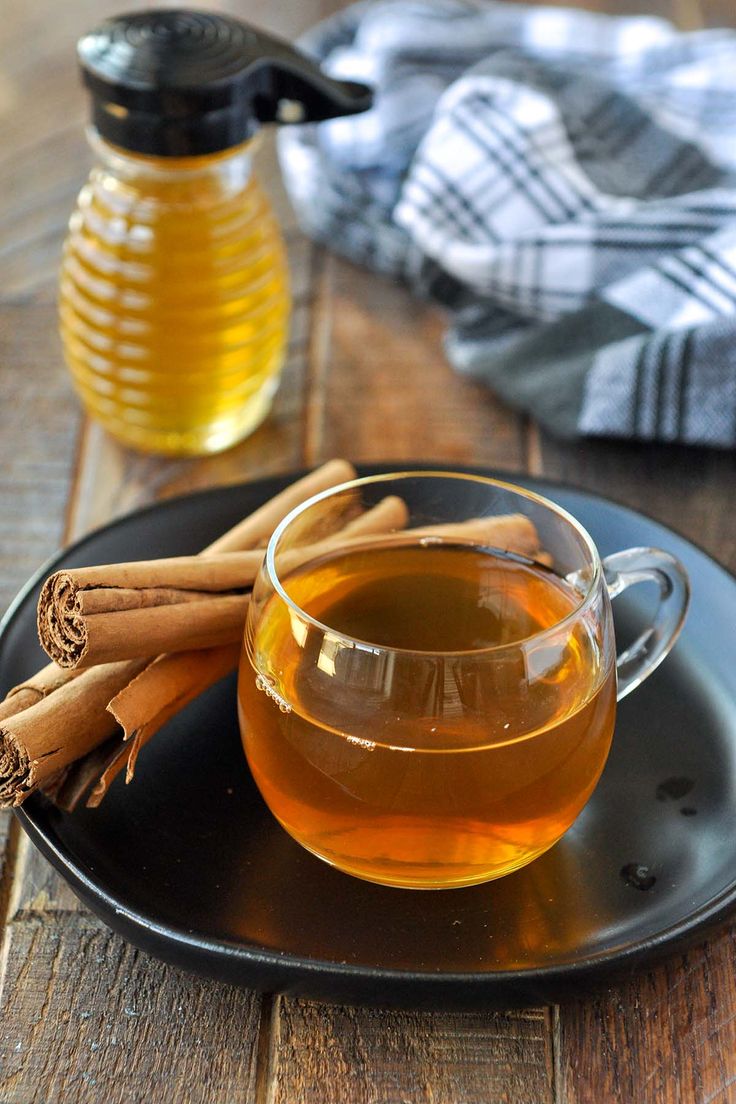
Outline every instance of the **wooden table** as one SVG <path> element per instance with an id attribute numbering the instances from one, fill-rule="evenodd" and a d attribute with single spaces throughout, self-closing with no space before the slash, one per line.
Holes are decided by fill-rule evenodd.
<path id="1" fill-rule="evenodd" d="M 273 416 L 252 438 L 224 455 L 207 460 L 168 461 L 127 453 L 81 417 L 61 361 L 55 318 L 55 277 L 64 225 L 89 162 L 82 128 L 86 105 L 75 75 L 73 48 L 77 36 L 118 4 L 103 0 L 32 0 L 6 6 L 0 28 L 0 368 L 3 400 L 0 406 L 0 603 L 4 607 L 27 575 L 61 543 L 152 499 L 310 465 L 337 454 L 361 461 L 431 457 L 447 463 L 475 463 L 561 478 L 616 497 L 695 538 L 726 565 L 736 570 L 735 455 L 612 443 L 558 444 L 474 385 L 453 375 L 441 352 L 442 319 L 395 287 L 313 246 L 298 233 L 282 192 L 277 193 L 294 271 L 295 313 L 288 364 Z M 159 1104 L 314 1104 L 349 1101 L 383 1104 L 651 1104 L 709 1104 L 736 1101 L 736 1001 L 734 924 L 700 946 L 601 993 L 561 1006 L 495 1014 L 417 1014 L 335 1007 L 242 991 L 190 977 L 129 947 L 86 912 L 7 816 L 0 821 L 0 913 L 3 929 L 0 1041 L 0 1100 L 5 1104 L 144 1101 Z M 340 5 L 336 0 L 268 4 L 263 0 L 221 5 L 289 36 Z M 643 0 L 643 6 L 689 27 L 736 21 L 733 0 Z M 266 144 L 260 169 L 278 191 L 273 150 Z M 610 0 L 617 12 L 637 10 L 637 0 Z"/>

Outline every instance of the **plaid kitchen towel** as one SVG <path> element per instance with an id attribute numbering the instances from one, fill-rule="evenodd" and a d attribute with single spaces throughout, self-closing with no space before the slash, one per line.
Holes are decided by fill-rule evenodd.
<path id="1" fill-rule="evenodd" d="M 507 400 L 561 435 L 586 434 L 730 446 L 736 443 L 736 32 L 715 30 L 684 34 L 656 17 L 605 17 L 581 11 L 467 0 L 376 0 L 356 5 L 315 28 L 301 42 L 333 75 L 370 82 L 375 88 L 375 107 L 364 115 L 282 130 L 279 140 L 285 179 L 305 230 L 359 262 L 403 280 L 452 310 L 446 348 L 453 366 L 486 381 Z"/>

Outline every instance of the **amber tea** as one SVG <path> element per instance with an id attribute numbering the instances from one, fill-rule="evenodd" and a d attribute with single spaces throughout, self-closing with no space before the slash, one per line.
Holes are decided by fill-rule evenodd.
<path id="1" fill-rule="evenodd" d="M 281 580 L 288 602 L 276 591 L 250 621 L 239 680 L 239 706 L 244 745 L 253 776 L 272 812 L 295 839 L 318 856 L 353 875 L 396 886 L 441 887 L 472 884 L 508 873 L 549 848 L 566 831 L 588 799 L 604 766 L 613 732 L 616 696 L 615 665 L 593 619 L 575 615 L 583 600 L 580 592 L 549 568 L 521 557 L 473 545 L 413 541 L 340 550 L 307 564 Z"/>

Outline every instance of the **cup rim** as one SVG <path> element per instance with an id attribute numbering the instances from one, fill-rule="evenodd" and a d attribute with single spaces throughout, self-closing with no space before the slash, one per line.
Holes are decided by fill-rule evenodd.
<path id="1" fill-rule="evenodd" d="M 463 658 L 479 657 L 537 643 L 553 635 L 585 614 L 594 600 L 602 575 L 602 560 L 594 541 L 582 524 L 568 511 L 544 496 L 513 483 L 486 476 L 440 469 L 404 470 L 358 477 L 317 493 L 295 507 L 283 518 L 270 537 L 263 560 L 263 567 L 274 590 L 292 611 L 304 622 L 334 639 L 344 642 L 346 647 L 356 647 L 376 653 L 389 653 L 438 658 L 454 657 Z M 403 478 L 437 478 L 479 483 L 508 491 L 538 504 L 556 514 L 573 528 L 589 553 L 593 570 L 586 592 L 579 603 L 561 619 L 545 629 L 526 637 L 482 648 L 459 650 L 423 650 L 381 644 L 349 636 L 306 612 L 287 592 L 280 578 L 275 561 L 277 547 L 285 531 L 295 519 L 318 502 L 344 491 L 369 484 L 393 481 Z"/>

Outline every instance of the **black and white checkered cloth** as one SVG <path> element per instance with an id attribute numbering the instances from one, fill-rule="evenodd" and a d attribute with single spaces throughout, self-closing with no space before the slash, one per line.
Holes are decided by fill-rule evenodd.
<path id="1" fill-rule="evenodd" d="M 367 81 L 376 87 L 375 107 L 364 115 L 281 131 L 280 150 L 287 185 L 301 222 L 309 233 L 361 263 L 403 279 L 453 311 L 446 349 L 455 368 L 483 378 L 508 401 L 560 434 L 610 435 L 726 446 L 736 444 L 736 32 L 716 30 L 682 34 L 661 19 L 606 17 L 587 12 L 470 0 L 376 0 L 356 5 L 315 28 L 301 42 L 334 75 Z"/>

